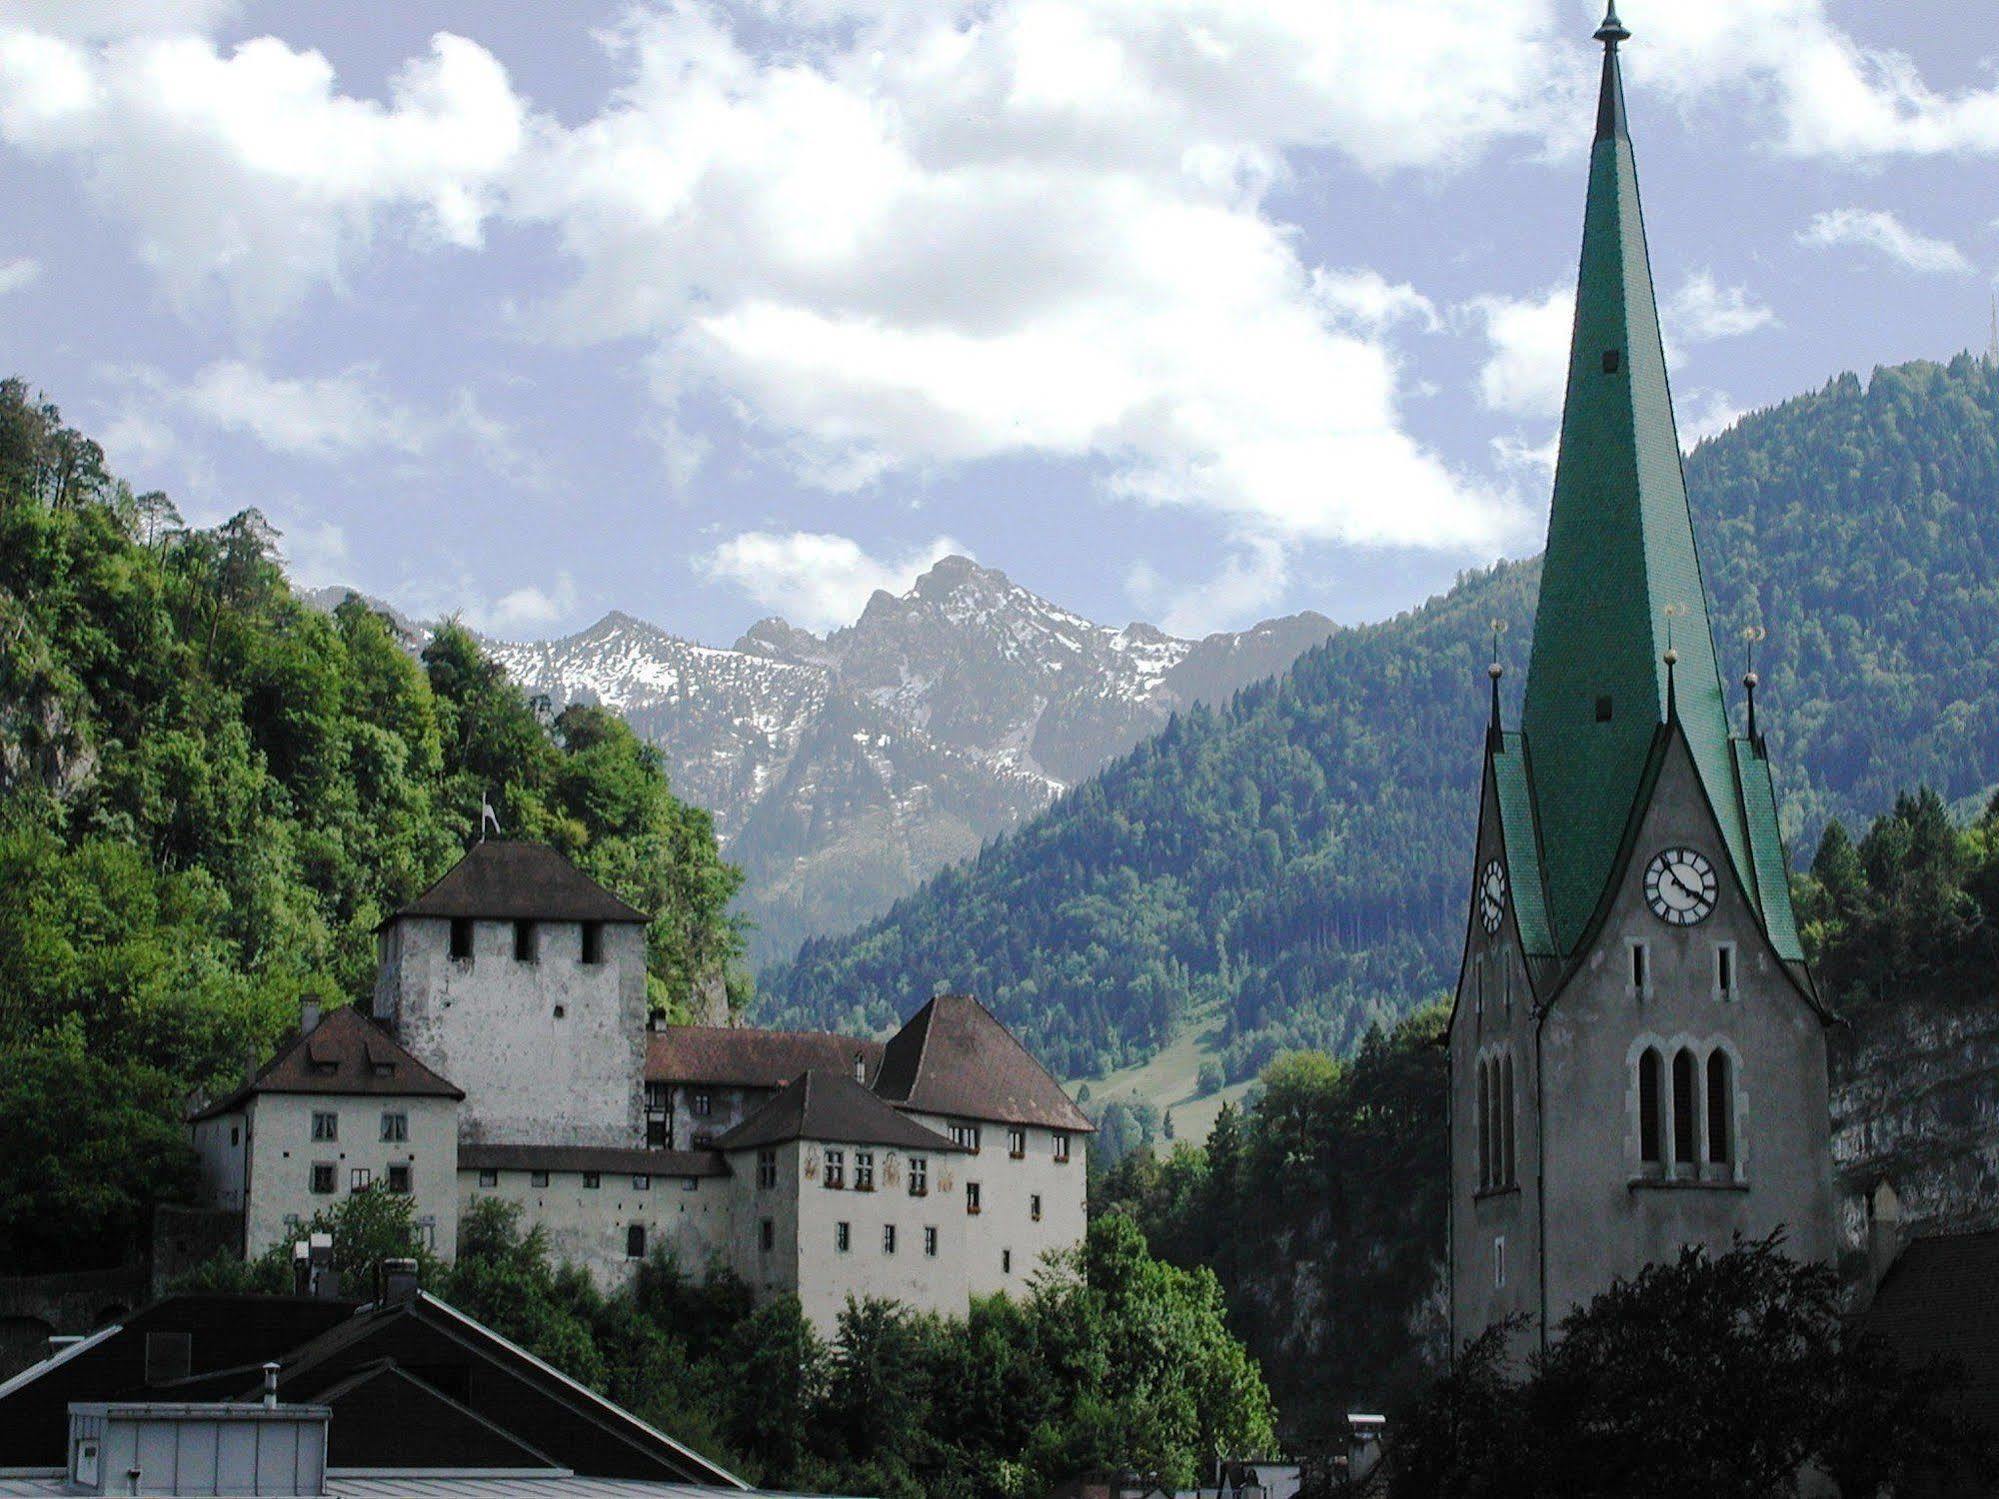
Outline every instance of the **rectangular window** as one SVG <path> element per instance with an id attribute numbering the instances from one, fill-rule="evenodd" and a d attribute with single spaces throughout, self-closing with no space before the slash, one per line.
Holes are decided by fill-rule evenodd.
<path id="1" fill-rule="evenodd" d="M 980 1129 L 976 1124 L 960 1124 L 951 1125 L 951 1137 L 954 1143 L 964 1150 L 974 1154 L 978 1153 L 980 1146 Z"/>
<path id="2" fill-rule="evenodd" d="M 581 962 L 588 965 L 595 965 L 603 962 L 603 923 L 599 921 L 584 921 L 581 927 Z"/>
<path id="3" fill-rule="evenodd" d="M 387 1188 L 391 1193 L 406 1195 L 411 1192 L 411 1166 L 407 1163 L 391 1163 L 386 1170 L 386 1180 Z"/>
<path id="4" fill-rule="evenodd" d="M 827 1149 L 824 1156 L 823 1185 L 829 1189 L 840 1189 L 844 1187 L 844 1152 L 837 1149 Z"/>
<path id="5" fill-rule="evenodd" d="M 908 1187 L 909 1195 L 918 1197 L 927 1196 L 927 1157 L 910 1157 L 908 1165 Z"/>
<path id="6" fill-rule="evenodd" d="M 981 1188 L 978 1182 L 967 1182 L 966 1187 L 966 1210 L 968 1215 L 978 1215 L 982 1211 L 981 1204 Z"/>
<path id="7" fill-rule="evenodd" d="M 233 1147 L 240 1145 L 240 1126 L 232 1126 L 230 1130 L 230 1145 Z"/>
<path id="8" fill-rule="evenodd" d="M 1053 1159 L 1059 1163 L 1067 1163 L 1071 1157 L 1071 1136 L 1065 1131 L 1056 1131 L 1053 1136 Z"/>
<path id="9" fill-rule="evenodd" d="M 923 1251 L 926 1257 L 936 1257 L 938 1252 L 938 1230 L 933 1226 L 926 1226 L 923 1230 Z"/>
<path id="10" fill-rule="evenodd" d="M 850 1250 L 851 1242 L 850 1224 L 844 1220 L 835 1223 L 835 1242 L 836 1252 L 845 1253 Z"/>
<path id="11" fill-rule="evenodd" d="M 874 1189 L 874 1157 L 872 1151 L 856 1150 L 854 1154 L 853 1184 L 855 1191 L 870 1192 Z"/>
<path id="12" fill-rule="evenodd" d="M 1016 1127 L 1009 1127 L 1008 1132 L 1009 1157 L 1016 1159 L 1024 1158 L 1026 1151 L 1026 1132 L 1024 1128 Z"/>
<path id="13" fill-rule="evenodd" d="M 711 1114 L 712 1102 L 710 1093 L 703 1091 L 693 1093 L 691 1101 L 691 1111 L 695 1117 L 707 1117 Z"/>
<path id="14" fill-rule="evenodd" d="M 531 1174 L 531 1188 L 548 1188 L 551 1174 L 546 1170 L 533 1170 Z"/>
<path id="15" fill-rule="evenodd" d="M 599 1172 L 584 1172 L 582 1176 L 582 1185 L 584 1189 L 593 1190 L 599 1189 L 601 1185 L 601 1177 Z"/>
<path id="16" fill-rule="evenodd" d="M 372 1185 L 372 1173 L 370 1168 L 352 1168 L 350 1175 L 350 1190 L 356 1192 L 364 1191 Z"/>
<path id="17" fill-rule="evenodd" d="M 759 1220 L 759 1247 L 761 1252 L 767 1254 L 773 1251 L 775 1243 L 775 1227 L 773 1219 L 767 1217 Z"/>
<path id="18" fill-rule="evenodd" d="M 1736 997 L 1737 980 L 1736 969 L 1736 949 L 1733 943 L 1719 943 L 1715 950 L 1715 977 L 1717 997 L 1724 1001 L 1733 1001 Z"/>
<path id="19" fill-rule="evenodd" d="M 531 920 L 516 920 L 513 924 L 513 937 L 514 957 L 517 962 L 531 963 L 535 961 L 535 926 Z"/>
<path id="20" fill-rule="evenodd" d="M 311 1119 L 311 1139 L 316 1142 L 333 1142 L 338 1140 L 338 1114 L 333 1112 L 313 1112 Z"/>
<path id="21" fill-rule="evenodd" d="M 1630 964 L 1630 984 L 1632 991 L 1642 997 L 1648 993 L 1650 974 L 1649 945 L 1642 941 L 1633 941 L 1629 944 Z"/>
<path id="22" fill-rule="evenodd" d="M 1493 1246 L 1493 1275 L 1495 1289 L 1503 1289 L 1506 1284 L 1506 1238 L 1502 1235 L 1494 1237 Z"/>
<path id="23" fill-rule="evenodd" d="M 494 1188 L 498 1186 L 499 1172 L 495 1169 L 479 1169 L 478 1176 L 478 1185 L 482 1188 Z"/>
<path id="24" fill-rule="evenodd" d="M 434 1251 L 436 1247 L 436 1220 L 434 1215 L 427 1215 L 416 1219 L 416 1238 L 424 1249 Z"/>
<path id="25" fill-rule="evenodd" d="M 1612 722 L 1613 716 L 1613 698 L 1608 695 L 1601 695 L 1596 698 L 1595 709 L 1596 721 L 1602 723 Z"/>
<path id="26" fill-rule="evenodd" d="M 330 1194 L 336 1191 L 337 1184 L 337 1167 L 335 1163 L 327 1162 L 314 1162 L 311 1167 L 311 1191 L 316 1194 Z"/>
<path id="27" fill-rule="evenodd" d="M 470 961 L 473 955 L 474 922 L 468 918 L 453 918 L 450 923 L 450 956 L 453 960 Z"/>
<path id="28" fill-rule="evenodd" d="M 775 1188 L 777 1184 L 777 1152 L 773 1149 L 762 1149 L 758 1151 L 757 1166 L 757 1185 L 759 1189 L 768 1189 Z"/>
<path id="29" fill-rule="evenodd" d="M 659 1149 L 666 1148 L 668 1143 L 668 1124 L 666 1119 L 658 1117 L 649 1117 L 646 1122 L 646 1146 L 650 1149 Z"/>
<path id="30" fill-rule="evenodd" d="M 1481 1018 L 1485 1007 L 1485 955 L 1481 953 L 1473 957 L 1473 977 L 1474 1015 Z"/>
<path id="31" fill-rule="evenodd" d="M 895 1255 L 897 1246 L 896 1229 L 894 1224 L 883 1225 L 882 1244 L 882 1250 L 885 1255 Z"/>
<path id="32" fill-rule="evenodd" d="M 1030 1215 L 1031 1221 L 1040 1222 L 1042 1217 L 1042 1196 L 1037 1193 L 1030 1196 Z"/>
<path id="33" fill-rule="evenodd" d="M 643 1260 L 646 1254 L 646 1230 L 644 1224 L 632 1224 L 627 1227 L 626 1240 L 626 1258 L 636 1260 Z"/>
<path id="34" fill-rule="evenodd" d="M 650 1190 L 651 1184 L 651 1176 L 647 1173 L 636 1173 L 631 1178 L 631 1185 L 634 1190 L 643 1191 Z"/>
<path id="35" fill-rule="evenodd" d="M 1012 1258 L 1010 1248 L 1004 1248 L 1002 1252 L 1002 1273 L 1010 1276 L 1012 1269 Z"/>
<path id="36" fill-rule="evenodd" d="M 648 1112 L 665 1113 L 669 1108 L 669 1095 L 668 1084 L 663 1081 L 647 1081 L 644 1085 L 644 1103 Z"/>
<path id="37" fill-rule="evenodd" d="M 682 1190 L 691 1192 L 699 1190 L 699 1178 L 691 1176 L 683 1177 L 683 1183 Z"/>
<path id="38" fill-rule="evenodd" d="M 381 1117 L 381 1140 L 385 1142 L 397 1143 L 408 1142 L 408 1115 L 404 1112 L 384 1112 Z"/>

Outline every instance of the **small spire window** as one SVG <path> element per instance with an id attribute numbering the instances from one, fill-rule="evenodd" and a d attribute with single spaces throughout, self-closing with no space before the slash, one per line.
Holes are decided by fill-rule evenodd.
<path id="1" fill-rule="evenodd" d="M 1617 375 L 1622 369 L 1622 357 L 1621 350 L 1615 349 L 1604 350 L 1602 357 L 1602 368 L 1604 375 Z"/>

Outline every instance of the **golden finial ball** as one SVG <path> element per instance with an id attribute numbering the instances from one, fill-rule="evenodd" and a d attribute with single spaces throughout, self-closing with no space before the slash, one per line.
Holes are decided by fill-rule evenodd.
<path id="1" fill-rule="evenodd" d="M 1488 668 L 1488 675 L 1492 680 L 1497 681 L 1504 676 L 1504 667 L 1496 661 L 1490 664 Z"/>
<path id="2" fill-rule="evenodd" d="M 1757 672 L 1751 671 L 1746 673 L 1742 680 L 1744 687 L 1752 691 L 1761 683 Z"/>
<path id="3" fill-rule="evenodd" d="M 1675 665 L 1679 658 L 1677 650 L 1670 647 L 1664 654 L 1664 661 L 1669 667 Z"/>

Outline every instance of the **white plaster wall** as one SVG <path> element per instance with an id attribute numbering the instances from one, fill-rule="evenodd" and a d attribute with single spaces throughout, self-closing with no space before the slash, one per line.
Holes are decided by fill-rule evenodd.
<path id="1" fill-rule="evenodd" d="M 192 1143 L 199 1160 L 203 1199 L 210 1207 L 240 1212 L 243 1207 L 244 1175 L 247 1159 L 245 1136 L 247 1118 L 241 1110 L 197 1122 L 191 1126 Z"/>
<path id="2" fill-rule="evenodd" d="M 776 1090 L 768 1088 L 747 1088 L 672 1081 L 669 1086 L 669 1126 L 668 1149 L 705 1149 L 769 1100 Z M 707 1094 L 709 1111 L 705 1116 L 695 1112 L 696 1094 Z"/>
<path id="3" fill-rule="evenodd" d="M 629 923 L 606 923 L 602 964 L 581 963 L 581 923 L 537 922 L 535 962 L 516 961 L 512 921 L 476 921 L 471 959 L 451 959 L 449 920 L 404 917 L 384 934 L 375 1014 L 392 1025 L 404 1046 L 467 1093 L 460 1125 L 467 1140 L 493 1143 L 586 1145 L 629 1148 L 643 1144 L 642 1085 L 646 1011 L 643 927 Z"/>
<path id="4" fill-rule="evenodd" d="M 823 1182 L 823 1158 L 829 1142 L 805 1142 L 802 1147 L 797 1206 L 798 1293 L 804 1314 L 823 1335 L 832 1336 L 848 1296 L 895 1299 L 912 1308 L 962 1318 L 968 1309 L 968 1288 L 965 1270 L 966 1219 L 962 1196 L 951 1179 L 955 1154 L 928 1154 L 929 1192 L 921 1198 L 909 1195 L 907 1157 L 911 1152 L 830 1142 L 845 1153 L 845 1188 L 829 1189 Z M 877 1185 L 870 1193 L 853 1189 L 854 1150 L 874 1149 Z M 932 1258 L 923 1253 L 923 1228 L 938 1228 L 938 1254 Z M 850 1250 L 838 1252 L 835 1225 L 842 1220 L 850 1224 Z M 889 1223 L 898 1229 L 895 1254 L 884 1253 L 882 1228 Z"/>
<path id="5" fill-rule="evenodd" d="M 799 1290 L 800 1215 L 799 1210 L 803 1149 L 797 1141 L 776 1146 L 777 1183 L 771 1187 L 757 1186 L 757 1149 L 728 1152 L 735 1212 L 731 1262 L 736 1274 L 762 1298 Z M 758 1224 L 767 1217 L 773 1224 L 773 1245 L 769 1251 L 762 1250 Z"/>
<path id="6" fill-rule="evenodd" d="M 457 1229 L 456 1165 L 459 1105 L 452 1099 L 262 1093 L 252 1097 L 247 1109 L 248 1199 L 245 1217 L 245 1253 L 252 1258 L 290 1236 L 287 1214 L 303 1222 L 350 1194 L 353 1169 L 367 1168 L 374 1183 L 385 1183 L 389 1163 L 408 1163 L 417 1219 L 432 1219 L 435 1253 L 448 1260 L 455 1256 Z M 408 1140 L 392 1143 L 381 1140 L 381 1116 L 389 1111 L 408 1114 Z M 337 1141 L 316 1143 L 310 1136 L 314 1112 L 334 1112 L 339 1118 Z M 335 1193 L 317 1194 L 311 1191 L 311 1168 L 316 1161 L 335 1164 Z"/>
<path id="7" fill-rule="evenodd" d="M 598 1187 L 586 1187 L 584 1172 L 551 1171 L 546 1187 L 535 1187 L 530 1170 L 501 1170 L 496 1187 L 480 1187 L 478 1170 L 468 1169 L 457 1172 L 458 1210 L 465 1214 L 481 1199 L 496 1197 L 520 1205 L 522 1232 L 539 1225 L 547 1235 L 552 1258 L 582 1266 L 599 1287 L 609 1292 L 630 1283 L 640 1262 L 626 1256 L 627 1227 L 635 1222 L 645 1225 L 647 1255 L 662 1247 L 675 1253 L 684 1272 L 698 1278 L 706 1274 L 711 1258 L 731 1264 L 737 1184 L 727 1177 L 686 1178 L 652 1174 L 648 1188 L 636 1188 L 631 1173 L 600 1173 Z"/>
<path id="8" fill-rule="evenodd" d="M 1085 1137 L 1069 1134 L 1070 1159 L 1064 1164 L 1055 1157 L 1056 1130 L 1025 1125 L 1025 1153 L 1016 1159 L 1008 1150 L 1008 1124 L 978 1120 L 981 1138 L 977 1155 L 953 1153 L 941 1158 L 953 1180 L 952 1198 L 963 1225 L 967 1284 L 973 1296 L 1004 1292 L 1018 1298 L 1026 1294 L 1029 1280 L 1048 1253 L 1080 1244 L 1086 1233 Z M 949 1139 L 954 1118 L 912 1114 L 908 1116 Z M 966 1211 L 962 1182 L 980 1183 L 981 1212 L 975 1216 Z M 1032 1213 L 1034 1196 L 1041 1198 L 1041 1217 L 1037 1223 Z"/>

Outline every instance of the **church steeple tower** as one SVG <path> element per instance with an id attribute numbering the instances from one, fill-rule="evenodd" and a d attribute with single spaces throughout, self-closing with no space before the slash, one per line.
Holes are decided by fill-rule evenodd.
<path id="1" fill-rule="evenodd" d="M 1560 953 L 1572 952 L 1599 904 L 1644 774 L 1655 730 L 1668 713 L 1667 611 L 1678 614 L 1676 708 L 1709 796 L 1721 812 L 1728 854 L 1753 885 L 1748 845 L 1738 808 L 1726 711 L 1688 508 L 1621 76 L 1619 46 L 1631 36 L 1612 6 L 1596 36 L 1604 48 L 1563 424 L 1523 724 L 1532 759 L 1553 940 Z"/>

